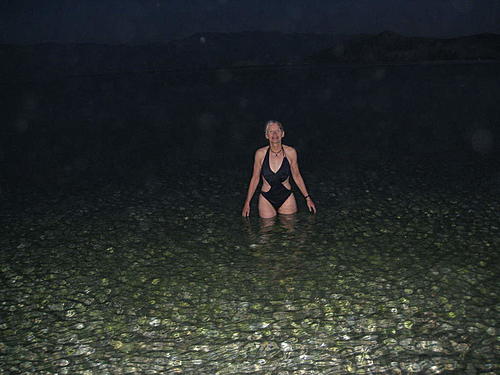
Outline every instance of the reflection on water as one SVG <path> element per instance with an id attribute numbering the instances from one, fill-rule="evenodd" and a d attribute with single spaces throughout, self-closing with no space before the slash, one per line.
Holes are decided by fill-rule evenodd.
<path id="1" fill-rule="evenodd" d="M 303 256 L 308 248 L 307 238 L 315 231 L 315 223 L 316 219 L 315 215 L 307 214 L 294 214 L 290 215 L 278 215 L 272 218 L 263 219 L 259 217 L 257 225 L 247 218 L 243 218 L 242 222 L 255 264 L 255 268 L 252 272 L 265 273 L 265 277 L 277 280 L 289 278 L 303 270 L 307 265 Z"/>
<path id="2" fill-rule="evenodd" d="M 275 216 L 271 218 L 258 218 L 258 230 L 256 231 L 250 219 L 248 218 L 242 218 L 242 226 L 247 235 L 247 238 L 250 242 L 259 243 L 260 245 L 271 244 L 276 241 L 275 237 L 273 242 L 273 236 L 281 235 L 290 237 L 297 241 L 297 244 L 304 244 L 308 233 L 314 232 L 314 225 L 316 221 L 316 215 L 296 213 L 298 214 L 289 214 L 285 215 L 281 214 Z"/>

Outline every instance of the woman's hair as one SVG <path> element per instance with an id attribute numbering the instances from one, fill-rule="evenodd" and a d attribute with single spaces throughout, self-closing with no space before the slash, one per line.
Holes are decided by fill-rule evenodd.
<path id="1" fill-rule="evenodd" d="M 267 134 L 269 126 L 273 124 L 274 124 L 278 125 L 282 132 L 284 132 L 284 128 L 282 124 L 278 121 L 274 120 L 270 120 L 266 123 L 265 128 L 265 134 Z"/>

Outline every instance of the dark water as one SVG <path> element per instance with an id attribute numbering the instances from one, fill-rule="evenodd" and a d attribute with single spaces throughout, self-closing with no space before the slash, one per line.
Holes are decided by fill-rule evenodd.
<path id="1" fill-rule="evenodd" d="M 316 77 L 312 72 L 275 72 L 256 81 L 248 71 L 240 76 L 179 77 L 164 81 L 153 79 L 136 87 L 129 78 L 92 78 L 85 87 L 83 78 L 34 86 L 31 124 L 47 121 L 42 127 L 9 128 L 12 143 L 4 142 L 4 161 L 19 161 L 19 169 L 7 167 L 0 219 L 0 374 L 242 374 L 497 374 L 500 369 L 498 353 L 500 210 L 500 178 L 495 150 L 497 113 L 489 93 L 460 107 L 449 104 L 472 95 L 472 88 L 487 87 L 498 76 L 487 76 L 493 66 L 388 67 L 380 85 L 361 80 L 372 73 L 350 67 Z M 250 220 L 239 217 L 250 173 L 252 149 L 262 144 L 262 122 L 274 116 L 289 124 L 287 142 L 298 147 L 303 175 L 318 207 L 318 215 L 308 215 L 301 199 L 299 214 L 268 221 L 258 220 L 254 201 Z M 345 96 L 357 94 L 360 108 L 339 99 L 323 102 L 311 96 L 320 85 L 347 89 Z M 425 95 L 402 96 L 404 82 L 447 104 L 447 115 Z M 483 129 L 474 142 L 463 136 L 469 128 L 467 112 L 480 112 L 474 129 Z M 417 130 L 422 107 L 441 128 Z M 383 129 L 360 131 L 377 122 L 373 108 L 380 108 L 378 115 L 394 119 Z M 21 89 L 12 95 L 11 115 L 23 113 Z M 465 82 L 466 91 L 436 89 L 443 82 Z M 260 95 L 249 96 L 246 106 L 238 105 L 243 86 Z M 376 100 L 395 102 L 383 111 Z M 408 129 L 396 126 L 406 113 Z M 140 113 L 140 101 L 152 105 Z M 287 105 L 285 98 L 297 98 L 294 106 Z M 285 117 L 290 110 L 298 116 Z"/>
<path id="2" fill-rule="evenodd" d="M 178 171 L 181 164 L 218 164 L 238 170 L 251 164 L 252 152 L 263 143 L 263 124 L 271 118 L 284 122 L 287 131 L 285 142 L 297 148 L 302 163 L 344 163 L 352 159 L 399 159 L 409 156 L 432 158 L 438 155 L 453 159 L 464 156 L 498 158 L 500 112 L 497 104 L 500 99 L 500 66 L 495 63 L 461 64 L 420 64 L 401 66 L 341 66 L 195 71 L 69 77 L 65 79 L 42 82 L 2 83 L 1 97 L 2 123 L 0 138 L 1 183 L 3 190 L 13 190 L 32 185 L 52 188 L 56 185 L 74 183 L 78 185 L 97 178 L 129 180 L 135 175 L 140 179 L 146 179 L 168 169 Z"/>

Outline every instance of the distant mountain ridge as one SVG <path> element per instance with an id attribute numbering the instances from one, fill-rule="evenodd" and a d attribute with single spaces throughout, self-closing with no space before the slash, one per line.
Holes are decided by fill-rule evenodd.
<path id="1" fill-rule="evenodd" d="M 190 37 L 163 44 L 139 45 L 63 44 L 50 43 L 33 45 L 0 45 L 0 81 L 20 79 L 44 79 L 71 75 L 94 74 L 190 69 L 298 64 L 353 63 L 395 63 L 446 60 L 500 60 L 500 34 L 483 34 L 447 39 L 408 37 L 392 32 L 385 32 L 375 35 L 340 36 L 325 34 L 289 34 L 277 32 L 258 32 L 216 33 L 196 33 Z"/>
<path id="2" fill-rule="evenodd" d="M 449 39 L 442 39 L 419 37 L 406 37 L 396 33 L 387 31 L 376 35 L 365 35 L 345 41 L 339 41 L 333 46 L 316 53 L 305 59 L 311 63 L 405 63 L 429 61 L 472 60 L 500 60 L 500 35 L 494 34 L 481 34 Z"/>

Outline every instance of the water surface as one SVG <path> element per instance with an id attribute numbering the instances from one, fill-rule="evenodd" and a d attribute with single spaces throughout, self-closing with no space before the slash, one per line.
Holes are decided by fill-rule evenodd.
<path id="1" fill-rule="evenodd" d="M 0 356 L 2 373 L 77 374 L 175 373 L 198 374 L 362 374 L 441 373 L 494 374 L 500 370 L 498 359 L 498 261 L 500 209 L 498 179 L 493 168 L 481 162 L 465 164 L 403 163 L 355 164 L 329 171 L 312 168 L 303 172 L 318 206 L 318 215 L 308 214 L 301 200 L 299 214 L 264 222 L 257 218 L 255 201 L 250 220 L 239 217 L 247 181 L 230 170 L 191 170 L 174 180 L 168 174 L 138 185 L 104 185 L 89 191 L 46 197 L 45 201 L 2 211 L 1 258 Z M 229 179 L 236 182 L 231 190 L 226 186 Z"/>

